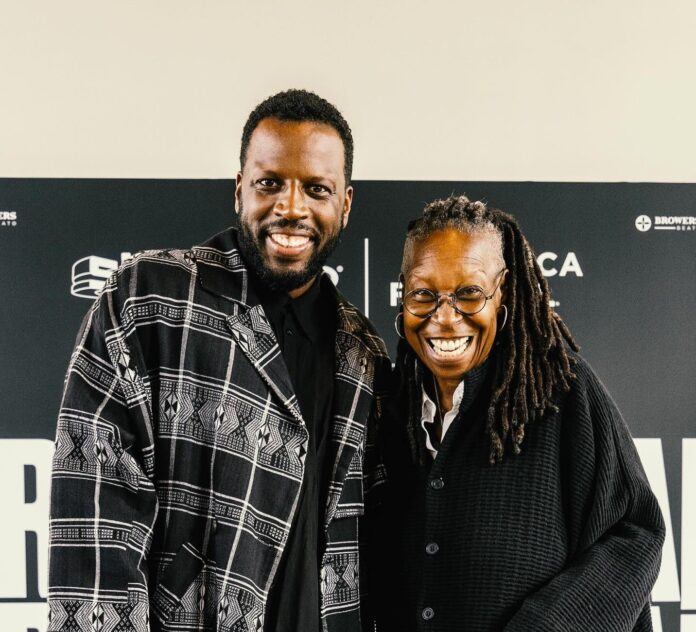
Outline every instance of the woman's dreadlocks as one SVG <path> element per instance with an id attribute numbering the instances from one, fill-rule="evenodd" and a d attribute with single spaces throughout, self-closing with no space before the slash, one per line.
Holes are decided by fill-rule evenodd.
<path id="1" fill-rule="evenodd" d="M 559 392 L 569 391 L 574 360 L 567 350 L 566 344 L 576 352 L 578 347 L 567 327 L 549 305 L 550 291 L 532 250 L 515 219 L 510 215 L 479 201 L 470 201 L 466 196 L 452 196 L 429 204 L 423 210 L 423 216 L 409 225 L 404 252 L 402 274 L 406 274 L 411 264 L 414 244 L 441 230 L 452 228 L 468 233 L 490 233 L 500 242 L 505 265 L 509 270 L 506 283 L 507 326 L 497 333 L 492 391 L 486 418 L 486 430 L 490 446 L 489 459 L 492 464 L 501 461 L 506 452 L 520 453 L 527 423 L 557 409 L 554 402 Z M 400 340 L 399 353 L 403 379 L 401 384 L 415 418 L 420 410 L 420 390 L 414 370 L 415 354 L 405 342 Z M 423 459 L 422 441 L 417 440 L 420 424 L 414 417 L 409 424 L 409 438 L 415 458 Z"/>

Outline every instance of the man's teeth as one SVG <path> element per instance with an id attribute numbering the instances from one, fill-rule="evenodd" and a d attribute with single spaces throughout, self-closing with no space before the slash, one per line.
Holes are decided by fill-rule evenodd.
<path id="1" fill-rule="evenodd" d="M 280 233 L 270 234 L 271 239 L 280 246 L 287 247 L 300 247 L 306 245 L 309 240 L 309 236 L 292 235 L 288 235 Z"/>
<path id="2" fill-rule="evenodd" d="M 455 356 L 464 352 L 468 347 L 472 339 L 471 335 L 466 337 L 444 339 L 434 338 L 429 339 L 431 346 L 437 353 L 450 356 Z"/>

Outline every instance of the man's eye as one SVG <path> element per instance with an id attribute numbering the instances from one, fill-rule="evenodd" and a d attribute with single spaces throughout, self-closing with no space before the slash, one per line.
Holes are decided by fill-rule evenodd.
<path id="1" fill-rule="evenodd" d="M 329 188 L 323 185 L 317 184 L 312 184 L 307 187 L 308 191 L 311 195 L 318 196 L 328 196 L 331 192 Z"/>
<path id="2" fill-rule="evenodd" d="M 274 188 L 279 186 L 279 182 L 272 178 L 261 178 L 256 181 L 256 184 L 264 188 Z"/>

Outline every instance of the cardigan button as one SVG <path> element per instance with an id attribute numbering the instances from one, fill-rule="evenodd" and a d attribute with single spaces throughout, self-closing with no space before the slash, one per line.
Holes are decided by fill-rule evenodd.
<path id="1" fill-rule="evenodd" d="M 431 542 L 426 545 L 426 550 L 427 554 L 432 555 L 436 554 L 439 550 L 439 546 L 436 542 Z"/>
<path id="2" fill-rule="evenodd" d="M 441 478 L 436 478 L 431 480 L 430 483 L 431 488 L 435 490 L 439 490 L 443 489 L 444 485 L 444 480 L 440 477 Z"/>
<path id="3" fill-rule="evenodd" d="M 434 615 L 435 615 L 434 611 L 431 607 L 427 607 L 425 608 L 424 608 L 421 614 L 422 614 L 422 618 L 427 621 L 433 619 Z"/>

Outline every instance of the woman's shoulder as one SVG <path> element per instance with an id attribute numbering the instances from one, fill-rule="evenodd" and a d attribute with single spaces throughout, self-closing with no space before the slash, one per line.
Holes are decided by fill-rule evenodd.
<path id="1" fill-rule="evenodd" d="M 594 444 L 602 444 L 606 441 L 622 443 L 630 438 L 630 432 L 612 396 L 600 377 L 585 357 L 573 352 L 572 357 L 574 361 L 573 372 L 576 376 L 571 381 L 569 391 L 565 394 L 559 407 L 566 437 L 572 437 L 571 441 L 581 442 L 587 440 Z"/>
<path id="2" fill-rule="evenodd" d="M 570 382 L 570 388 L 568 394 L 569 399 L 583 403 L 589 407 L 602 409 L 608 406 L 616 410 L 616 405 L 611 396 L 607 388 L 595 370 L 587 359 L 579 353 L 570 351 L 569 355 L 571 359 L 574 377 Z"/>

